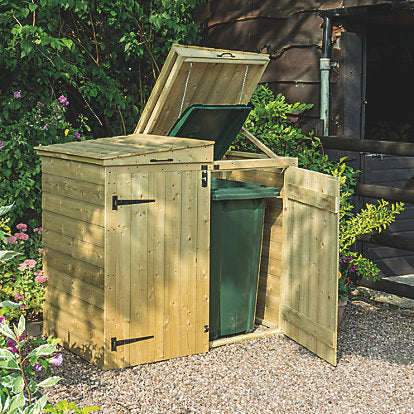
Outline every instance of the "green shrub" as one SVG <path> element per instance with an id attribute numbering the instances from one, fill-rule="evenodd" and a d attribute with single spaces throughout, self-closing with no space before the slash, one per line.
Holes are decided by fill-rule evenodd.
<path id="1" fill-rule="evenodd" d="M 198 28 L 193 22 L 191 11 L 201 0 L 151 1 L 125 0 L 43 0 L 35 1 L 0 0 L 0 106 L 5 107 L 4 103 L 14 91 L 25 91 L 25 100 L 22 113 L 29 111 L 38 102 L 45 102 L 62 94 L 66 96 L 72 104 L 69 116 L 70 121 L 78 128 L 79 115 L 82 114 L 88 118 L 95 137 L 120 135 L 132 131 L 138 120 L 138 115 L 149 95 L 172 43 L 193 44 L 198 41 Z"/>

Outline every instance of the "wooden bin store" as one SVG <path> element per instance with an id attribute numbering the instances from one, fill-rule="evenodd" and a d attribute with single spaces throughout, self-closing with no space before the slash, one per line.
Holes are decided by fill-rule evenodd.
<path id="1" fill-rule="evenodd" d="M 49 276 L 44 313 L 44 334 L 60 337 L 66 347 L 92 363 L 105 369 L 118 368 L 205 352 L 222 341 L 209 341 L 210 177 L 218 177 L 282 188 L 282 197 L 267 200 L 256 312 L 256 321 L 271 329 L 262 333 L 245 334 L 243 338 L 282 332 L 336 366 L 339 183 L 337 178 L 297 168 L 297 159 L 228 152 L 223 160 L 213 161 L 214 142 L 165 136 L 183 109 L 193 103 L 232 104 L 247 103 L 268 61 L 267 56 L 230 51 L 174 46 L 133 135 L 38 147 L 37 151 L 42 158 L 44 271 Z M 214 91 L 221 76 L 211 76 L 210 71 L 225 75 L 235 83 L 225 96 Z M 206 76 L 216 81 L 207 83 Z M 157 118 L 150 115 L 158 110 Z"/>

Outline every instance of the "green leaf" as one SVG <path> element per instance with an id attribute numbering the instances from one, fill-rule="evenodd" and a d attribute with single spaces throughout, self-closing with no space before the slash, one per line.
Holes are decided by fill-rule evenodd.
<path id="1" fill-rule="evenodd" d="M 38 5 L 31 3 L 29 3 L 28 7 L 31 12 L 35 11 L 37 9 Z"/>
<path id="2" fill-rule="evenodd" d="M 7 349 L 5 348 L 0 348 L 0 359 L 16 359 L 15 356 L 16 355 Z"/>
<path id="3" fill-rule="evenodd" d="M 0 216 L 5 214 L 12 209 L 13 205 L 12 203 L 11 205 L 3 206 L 0 207 Z"/>
<path id="4" fill-rule="evenodd" d="M 0 333 L 9 338 L 15 340 L 16 338 L 14 333 L 10 328 L 5 321 L 4 321 L 0 323 Z"/>
<path id="5" fill-rule="evenodd" d="M 56 377 L 50 377 L 46 379 L 38 384 L 37 385 L 38 387 L 47 388 L 54 386 L 54 385 L 63 378 L 59 377 Z"/>
<path id="6" fill-rule="evenodd" d="M 22 392 L 24 388 L 24 380 L 22 376 L 18 376 L 13 382 L 12 387 L 12 391 L 14 394 L 18 394 Z"/>
<path id="7" fill-rule="evenodd" d="M 23 407 L 25 403 L 25 398 L 23 392 L 22 392 L 13 397 L 10 402 L 10 408 L 9 406 L 10 413 L 14 413 L 18 412 L 18 409 Z"/>
<path id="8" fill-rule="evenodd" d="M 11 309 L 20 307 L 20 303 L 16 303 L 11 301 L 2 301 L 4 302 L 0 302 L 0 307 L 11 308 Z"/>
<path id="9" fill-rule="evenodd" d="M 4 360 L 0 359 L 0 368 L 10 369 L 15 370 L 20 370 L 20 368 L 18 364 L 15 360 L 7 359 L 9 360 Z"/>
<path id="10" fill-rule="evenodd" d="M 19 339 L 22 336 L 25 330 L 25 319 L 23 315 L 21 315 L 18 323 L 16 335 Z"/>
<path id="11" fill-rule="evenodd" d="M 29 358 L 33 356 L 37 357 L 50 355 L 51 354 L 56 350 L 57 345 L 55 344 L 44 344 L 31 351 L 27 356 L 27 358 Z"/>
<path id="12" fill-rule="evenodd" d="M 10 260 L 20 254 L 19 252 L 11 251 L 0 251 L 0 263 L 6 262 L 6 261 Z"/>

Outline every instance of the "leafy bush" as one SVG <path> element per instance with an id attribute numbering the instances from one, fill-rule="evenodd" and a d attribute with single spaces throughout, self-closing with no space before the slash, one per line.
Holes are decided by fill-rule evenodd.
<path id="1" fill-rule="evenodd" d="M 10 97 L 3 108 L 3 118 L 0 124 L 0 135 L 2 139 L 0 143 L 0 193 L 5 204 L 14 204 L 14 209 L 9 213 L 11 222 L 18 223 L 23 220 L 27 222 L 33 227 L 38 227 L 41 222 L 41 164 L 40 157 L 36 155 L 34 147 L 38 146 L 84 139 L 84 134 L 89 132 L 89 127 L 85 124 L 86 120 L 82 120 L 81 129 L 74 129 L 70 123 L 65 119 L 69 105 L 67 98 L 62 95 L 54 101 L 36 103 L 28 112 L 24 112 L 22 101 L 26 99 L 27 92 L 19 91 Z"/>
<path id="2" fill-rule="evenodd" d="M 354 171 L 350 166 L 346 165 L 346 158 L 342 158 L 336 162 L 332 161 L 325 153 L 320 140 L 312 131 L 308 134 L 304 134 L 301 129 L 294 126 L 289 118 L 290 114 L 299 113 L 311 108 L 314 105 L 297 103 L 292 104 L 286 103 L 285 97 L 279 93 L 275 98 L 271 90 L 261 84 L 256 90 L 252 98 L 254 107 L 245 123 L 245 128 L 263 142 L 278 155 L 298 157 L 298 166 L 338 177 L 340 181 L 340 219 L 339 244 L 340 256 L 339 291 L 340 297 L 349 292 L 355 282 L 362 278 L 378 280 L 379 269 L 376 265 L 352 249 L 359 235 L 380 231 L 388 226 L 404 208 L 404 203 L 390 204 L 383 200 L 379 200 L 377 204 L 368 204 L 359 212 L 355 214 L 352 202 L 352 197 L 357 180 L 358 171 Z M 257 148 L 240 133 L 231 149 L 256 152 Z"/>
<path id="3" fill-rule="evenodd" d="M 153 85 L 172 43 L 193 44 L 198 41 L 198 28 L 193 22 L 191 10 L 204 0 L 149 1 L 127 0 L 40 0 L 35 2 L 10 0 L 0 0 L 0 106 L 4 108 L 9 96 L 16 91 L 27 91 L 21 114 L 30 111 L 35 104 L 57 98 L 62 92 L 72 104 L 68 117 L 77 129 L 80 113 L 88 118 L 95 137 L 119 135 L 131 131 L 137 122 L 139 113 L 151 92 Z"/>

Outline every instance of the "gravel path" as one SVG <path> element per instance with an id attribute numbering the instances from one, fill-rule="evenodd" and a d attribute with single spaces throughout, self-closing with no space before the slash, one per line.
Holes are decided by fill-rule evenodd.
<path id="1" fill-rule="evenodd" d="M 103 371 L 64 351 L 65 362 L 62 367 L 55 369 L 55 373 L 65 378 L 52 391 L 49 399 L 55 402 L 64 399 L 77 402 L 80 406 L 95 405 L 103 408 L 104 413 L 374 413 L 414 413 L 414 310 L 404 310 L 362 299 L 355 299 L 347 307 L 338 338 L 338 364 L 336 368 L 323 361 L 289 339 L 281 335 L 247 341 L 214 349 L 205 354 L 187 357 L 121 370 Z"/>

